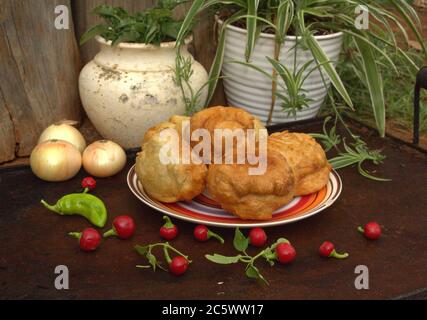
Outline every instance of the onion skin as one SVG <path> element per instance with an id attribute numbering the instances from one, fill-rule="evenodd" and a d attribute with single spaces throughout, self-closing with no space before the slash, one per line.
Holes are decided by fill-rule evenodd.
<path id="1" fill-rule="evenodd" d="M 46 181 L 55 182 L 68 180 L 75 176 L 80 170 L 82 163 L 82 159 L 80 151 L 73 145 L 67 141 L 59 140 L 48 140 L 36 146 L 33 150 L 30 157 L 30 165 L 34 174 L 41 179 Z"/>
<path id="2" fill-rule="evenodd" d="M 95 142 L 91 144 L 84 150 L 83 155 L 83 167 L 90 175 L 101 178 L 105 177 L 109 177 L 114 175 L 121 171 L 124 167 L 126 163 L 127 158 L 125 153 L 121 146 L 116 143 L 112 141 L 106 140 L 101 140 Z"/>
<path id="3" fill-rule="evenodd" d="M 71 125 L 64 123 L 58 124 L 53 124 L 46 128 L 42 133 L 38 141 L 38 144 L 42 143 L 42 142 L 55 139 L 56 140 L 63 140 L 68 142 L 72 144 L 82 153 L 86 147 L 86 142 L 83 136 L 76 128 Z"/>

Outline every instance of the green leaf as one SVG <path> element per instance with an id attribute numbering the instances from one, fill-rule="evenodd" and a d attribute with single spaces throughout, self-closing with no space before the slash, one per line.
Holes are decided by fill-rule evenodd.
<path id="1" fill-rule="evenodd" d="M 245 237 L 238 227 L 235 229 L 235 233 L 233 241 L 233 245 L 235 249 L 241 252 L 244 252 L 247 248 L 249 244 L 249 238 Z"/>
<path id="2" fill-rule="evenodd" d="M 354 109 L 353 104 L 350 97 L 339 76 L 335 68 L 328 58 L 319 44 L 310 31 L 305 28 L 303 21 L 300 20 L 300 27 L 304 34 L 304 38 L 307 45 L 311 51 L 318 64 L 322 64 L 324 69 L 331 80 L 332 84 L 350 108 Z M 304 19 L 303 13 L 299 13 L 302 15 L 302 19 Z"/>
<path id="3" fill-rule="evenodd" d="M 276 20 L 276 38 L 279 44 L 283 43 L 287 32 L 292 23 L 293 17 L 294 8 L 294 4 L 293 1 L 287 0 L 283 0 L 285 1 L 281 1 L 277 9 Z"/>
<path id="4" fill-rule="evenodd" d="M 420 22 L 417 14 L 413 8 L 408 4 L 404 1 L 398 0 L 390 0 L 390 1 L 405 21 L 414 34 L 417 39 L 423 50 L 424 56 L 427 57 L 427 48 L 425 44 L 424 40 L 418 28 L 417 27 L 417 23 L 420 27 Z M 414 23 L 414 19 L 415 21 L 416 23 Z"/>
<path id="5" fill-rule="evenodd" d="M 228 24 L 238 20 L 243 16 L 243 11 L 239 11 L 234 14 L 225 22 L 223 24 L 221 28 L 216 53 L 209 73 L 208 86 L 208 94 L 205 103 L 206 107 L 212 98 L 220 75 L 223 62 L 224 53 L 225 47 L 226 27 Z M 180 31 L 181 34 L 182 27 Z"/>
<path id="6" fill-rule="evenodd" d="M 253 264 L 249 264 L 247 268 L 246 269 L 246 276 L 252 279 L 255 279 L 263 282 L 268 285 L 269 284 L 268 282 L 259 271 Z"/>
<path id="7" fill-rule="evenodd" d="M 154 271 L 155 271 L 158 264 L 157 262 L 157 258 L 150 252 L 149 251 L 146 255 L 146 257 L 148 260 L 148 261 L 152 267 Z"/>
<path id="8" fill-rule="evenodd" d="M 97 25 L 89 29 L 81 36 L 79 44 L 82 45 L 84 44 L 91 39 L 98 35 L 102 35 L 104 33 L 108 31 L 108 27 L 105 25 Z"/>
<path id="9" fill-rule="evenodd" d="M 179 31 L 181 27 L 182 23 L 183 22 L 175 21 L 168 21 L 161 27 L 164 34 L 174 39 L 176 39 Z"/>
<path id="10" fill-rule="evenodd" d="M 239 262 L 241 255 L 233 256 L 225 256 L 217 254 L 213 254 L 215 255 L 205 255 L 205 257 L 210 261 L 219 264 L 233 264 Z"/>
<path id="11" fill-rule="evenodd" d="M 361 55 L 363 66 L 364 73 L 368 87 L 371 99 L 374 116 L 377 128 L 382 138 L 385 136 L 385 107 L 383 90 L 382 79 L 381 74 L 376 61 L 372 48 L 365 42 L 358 38 L 353 38 L 356 44 Z"/>
<path id="12" fill-rule="evenodd" d="M 247 62 L 249 61 L 255 44 L 257 33 L 257 14 L 258 10 L 259 0 L 248 0 L 247 3 L 247 15 L 246 22 L 247 36 L 247 40 L 245 52 L 245 57 Z"/>
<path id="13" fill-rule="evenodd" d="M 137 252 L 141 255 L 145 256 L 148 251 L 149 247 L 147 244 L 147 246 L 135 245 L 135 247 L 134 247 Z"/>
<path id="14" fill-rule="evenodd" d="M 196 15 L 202 10 L 205 0 L 195 0 L 186 14 L 186 16 L 182 24 L 177 37 L 177 45 L 182 45 L 190 29 L 191 24 L 192 25 Z"/>

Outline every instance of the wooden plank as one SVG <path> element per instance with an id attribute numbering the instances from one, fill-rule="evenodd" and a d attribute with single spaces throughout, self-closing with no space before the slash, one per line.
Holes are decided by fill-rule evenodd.
<path id="1" fill-rule="evenodd" d="M 51 123 L 65 118 L 69 119 L 80 120 L 80 102 L 78 94 L 77 82 L 80 66 L 79 55 L 71 19 L 69 30 L 56 30 L 54 23 L 56 16 L 55 9 L 56 5 L 65 5 L 70 8 L 70 0 L 41 0 L 36 3 L 23 0 L 0 0 L 1 15 L 0 34 L 0 88 L 3 94 L 4 101 L 8 109 L 15 128 L 15 138 L 18 145 L 17 156 L 27 156 L 34 146 L 42 130 Z"/>
<path id="2" fill-rule="evenodd" d="M 15 139 L 14 128 L 9 112 L 6 107 L 3 97 L 0 90 L 0 151 L 0 163 L 1 163 L 13 160 L 15 157 Z"/>

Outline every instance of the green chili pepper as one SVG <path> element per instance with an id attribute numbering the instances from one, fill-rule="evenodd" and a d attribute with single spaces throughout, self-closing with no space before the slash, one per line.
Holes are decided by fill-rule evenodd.
<path id="1" fill-rule="evenodd" d="M 106 208 L 104 204 L 100 199 L 93 195 L 85 193 L 80 193 L 70 194 L 66 195 L 59 199 L 55 205 L 50 205 L 43 200 L 40 201 L 46 208 L 61 215 L 79 215 L 84 217 L 88 220 L 94 225 L 101 228 L 105 226 L 107 218 L 107 212 Z"/>

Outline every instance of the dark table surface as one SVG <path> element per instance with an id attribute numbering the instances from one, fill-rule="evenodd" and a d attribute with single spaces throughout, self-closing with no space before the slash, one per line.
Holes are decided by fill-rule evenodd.
<path id="1" fill-rule="evenodd" d="M 115 177 L 99 180 L 94 194 L 102 198 L 109 209 L 108 226 L 116 215 L 131 215 L 137 223 L 137 232 L 131 240 L 107 239 L 95 253 L 80 252 L 76 240 L 65 235 L 70 231 L 78 231 L 90 225 L 82 217 L 62 217 L 44 209 L 39 202 L 42 198 L 52 203 L 65 194 L 79 190 L 80 180 L 86 175 L 83 171 L 74 179 L 61 183 L 47 183 L 36 178 L 27 167 L 0 169 L 0 299 L 15 299 L 43 298 L 54 299 L 106 299 L 110 298 L 163 299 L 344 299 L 422 298 L 427 296 L 427 155 L 390 138 L 380 139 L 367 128 L 353 128 L 363 136 L 370 146 L 381 148 L 387 157 L 383 165 L 376 167 L 376 174 L 393 179 L 393 182 L 375 182 L 360 176 L 354 166 L 338 171 L 343 181 L 343 192 L 335 204 L 320 214 L 293 224 L 267 229 L 269 240 L 273 241 L 279 237 L 287 237 L 297 249 L 298 257 L 292 265 L 271 267 L 262 261 L 258 263 L 259 269 L 270 282 L 270 286 L 265 286 L 246 278 L 241 264 L 224 266 L 210 263 L 203 256 L 207 253 L 235 254 L 232 244 L 233 229 L 213 229 L 224 236 L 227 244 L 221 245 L 214 240 L 201 244 L 193 240 L 192 231 L 194 225 L 178 220 L 180 235 L 172 244 L 189 255 L 194 263 L 183 277 L 178 278 L 161 271 L 138 269 L 134 265 L 146 262 L 133 250 L 133 245 L 159 242 L 158 230 L 162 223 L 162 215 L 146 206 L 134 197 L 127 187 L 126 173 L 135 160 L 130 159 L 126 169 Z M 318 256 L 318 247 L 325 239 L 335 243 L 338 251 L 348 251 L 351 256 L 345 260 L 323 259 Z M 377 241 L 368 241 L 356 231 L 357 226 L 375 219 L 383 226 L 383 237 Z M 65 265 L 69 268 L 70 290 L 57 290 L 54 285 L 55 275 L 54 270 L 57 265 Z M 370 290 L 356 290 L 354 283 L 356 276 L 355 267 L 359 265 L 365 265 L 369 268 Z M 322 126 L 318 123 L 293 128 L 300 131 L 318 132 Z"/>

